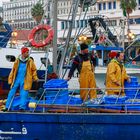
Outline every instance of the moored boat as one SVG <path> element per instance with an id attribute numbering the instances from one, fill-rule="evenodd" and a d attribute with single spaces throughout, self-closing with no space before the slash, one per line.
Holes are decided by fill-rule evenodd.
<path id="1" fill-rule="evenodd" d="M 46 91 L 51 90 L 46 88 L 42 93 L 41 91 L 41 95 L 37 101 L 34 96 L 33 99 L 35 100 L 31 100 L 31 103 L 26 112 L 20 112 L 16 110 L 16 107 L 11 110 L 12 111 L 6 112 L 0 112 L 0 139 L 29 140 L 43 140 L 50 139 L 55 140 L 53 139 L 62 140 L 68 139 L 70 140 L 74 139 L 78 140 L 80 139 L 85 140 L 89 139 L 94 140 L 98 139 L 99 140 L 105 140 L 116 139 L 114 140 L 123 139 L 128 139 L 128 140 L 133 138 L 135 140 L 139 139 L 139 135 L 138 131 L 140 127 L 140 119 L 139 102 L 139 98 L 137 99 L 138 94 L 139 96 L 139 86 L 137 81 L 137 87 L 131 87 L 132 89 L 127 90 L 131 90 L 128 95 L 129 96 L 132 92 L 133 99 L 129 102 L 125 102 L 128 104 L 124 104 L 125 99 L 119 96 L 111 98 L 111 102 L 108 104 L 102 104 L 102 98 L 106 94 L 105 90 L 102 85 L 103 94 L 99 93 L 98 98 L 98 104 L 93 103 L 79 103 L 79 99 L 77 96 L 77 85 L 75 90 L 73 85 L 70 90 L 66 87 L 54 89 L 56 95 L 53 95 L 53 100 L 50 96 L 46 98 L 47 94 Z M 106 68 L 100 70 L 97 66 L 95 72 L 100 73 L 102 78 L 101 71 L 105 75 Z M 58 95 L 60 90 L 67 92 L 64 94 L 61 93 L 60 99 L 56 100 Z M 13 54 L 18 53 L 19 55 L 19 51 L 15 51 L 14 49 L 8 49 L 13 51 Z M 36 63 L 39 57 L 33 56 Z M 13 101 L 17 102 L 19 98 L 15 97 Z M 68 103 L 73 99 L 72 105 Z M 9 69 L 12 64 L 7 64 Z M 4 71 L 2 75 L 3 77 L 6 71 L 4 69 Z M 51 103 L 47 100 L 47 98 L 51 99 Z M 1 66 L 6 65 L 5 61 Z M 6 50 L 2 53 L 7 52 L 11 52 Z M 42 66 L 37 64 L 38 68 Z M 54 104 L 55 100 L 58 104 Z M 112 104 L 112 99 L 113 101 L 114 104 Z M 6 77 L 8 75 L 8 71 L 7 73 Z M 86 1 L 87 3 L 90 1 Z M 132 108 L 128 106 L 134 107 Z M 54 92 L 50 93 L 53 94 Z M 11 58 L 6 59 L 12 59 Z M 134 90 L 134 92 L 131 91 Z"/>

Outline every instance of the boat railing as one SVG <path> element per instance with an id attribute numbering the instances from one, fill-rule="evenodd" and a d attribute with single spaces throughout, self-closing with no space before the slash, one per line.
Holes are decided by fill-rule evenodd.
<path id="1" fill-rule="evenodd" d="M 135 113 L 140 113 L 140 98 L 139 100 L 140 92 L 140 88 L 119 88 L 121 89 L 115 88 L 81 88 L 80 90 L 76 89 L 61 88 L 57 89 L 59 88 L 45 88 L 43 92 L 39 99 L 37 101 L 33 106 L 31 104 L 34 102 L 30 103 L 30 105 L 31 109 L 33 107 L 32 112 L 35 112 L 42 107 L 42 111 L 45 112 L 61 112 L 66 113 L 70 112 L 74 113 L 79 112 L 108 112 L 112 113 L 110 112 L 130 113 L 128 112 Z M 90 100 L 82 101 L 80 97 L 80 93 L 78 93 L 82 90 L 87 90 L 87 98 L 92 90 L 96 90 L 97 94 L 97 98 L 93 100 Z M 108 95 L 108 91 L 112 91 L 113 92 L 115 90 L 119 90 L 119 91 L 116 96 L 112 94 Z M 126 90 L 131 91 L 132 95 L 131 96 L 125 95 L 125 91 L 128 91 Z M 68 97 L 66 97 L 67 95 L 64 94 L 65 97 L 59 97 L 65 92 L 67 93 L 68 92 Z M 54 91 L 56 92 L 55 95 L 54 95 L 50 97 L 51 94 L 50 91 Z M 75 100 L 74 102 L 70 102 L 73 100 Z M 123 92 L 123 96 L 122 94 Z"/>
<path id="2" fill-rule="evenodd" d="M 132 87 L 134 88 L 119 88 L 121 89 L 115 88 L 81 88 L 80 90 L 75 88 L 71 89 L 65 88 L 49 88 L 43 89 L 43 91 L 40 95 L 38 99 L 36 99 L 36 96 L 32 97 L 30 97 L 30 99 L 27 111 L 34 112 L 50 112 L 71 113 L 80 113 L 78 112 L 85 113 L 98 112 L 103 113 L 107 112 L 108 113 L 140 113 L 140 88 L 136 88 Z M 87 100 L 83 101 L 80 97 L 80 91 L 83 91 L 81 90 L 87 91 L 86 93 L 87 95 Z M 95 89 L 97 94 L 97 98 L 92 100 L 88 99 L 89 97 L 90 99 L 90 92 L 95 91 Z M 8 110 L 12 110 L 13 102 L 14 102 L 14 96 L 13 98 L 8 109 Z M 113 94 L 114 90 L 116 90 L 120 91 L 116 94 Z M 112 93 L 108 95 L 108 91 L 112 91 Z"/>

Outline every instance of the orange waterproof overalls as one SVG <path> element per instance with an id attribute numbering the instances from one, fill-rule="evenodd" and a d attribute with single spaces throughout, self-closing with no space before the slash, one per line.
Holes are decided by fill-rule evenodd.
<path id="1" fill-rule="evenodd" d="M 86 101 L 88 98 L 89 95 L 90 99 L 93 99 L 97 97 L 96 90 L 91 89 L 93 90 L 88 89 L 91 88 L 96 88 L 95 75 L 94 77 L 93 67 L 91 63 L 90 64 L 90 60 L 86 61 L 84 61 L 82 62 L 82 66 L 79 79 L 80 84 L 80 88 L 88 88 L 86 89 L 81 89 L 80 92 L 80 96 L 83 101 Z"/>

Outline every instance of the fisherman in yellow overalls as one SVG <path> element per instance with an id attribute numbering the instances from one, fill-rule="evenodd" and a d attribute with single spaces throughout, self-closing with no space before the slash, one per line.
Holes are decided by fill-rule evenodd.
<path id="1" fill-rule="evenodd" d="M 94 73 L 94 67 L 92 63 L 92 59 L 89 54 L 88 51 L 88 45 L 87 45 L 83 43 L 80 46 L 81 49 L 81 53 L 76 56 L 73 61 L 72 66 L 68 75 L 68 80 L 70 80 L 76 68 L 78 69 L 78 71 L 80 74 L 79 80 L 80 84 L 80 96 L 83 101 L 86 101 L 89 97 L 91 101 L 97 97 L 96 92 L 96 90 L 94 89 L 89 89 L 92 88 L 96 88 L 96 85 Z M 86 88 L 84 89 L 81 88 Z"/>
<path id="2" fill-rule="evenodd" d="M 106 81 L 107 95 L 125 95 L 124 90 L 124 82 L 126 79 L 129 83 L 131 81 L 130 77 L 127 75 L 126 70 L 123 64 L 124 57 L 124 53 L 123 52 L 119 52 L 116 54 L 116 58 L 112 59 L 108 65 L 107 70 L 106 77 Z"/>

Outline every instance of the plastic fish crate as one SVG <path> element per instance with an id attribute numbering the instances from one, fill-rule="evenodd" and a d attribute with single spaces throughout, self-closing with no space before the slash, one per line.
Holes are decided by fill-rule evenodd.
<path id="1" fill-rule="evenodd" d="M 78 104 L 82 104 L 82 102 L 83 102 L 81 98 L 73 97 L 69 97 L 69 103 L 67 103 L 73 105 Z"/>
<path id="2" fill-rule="evenodd" d="M 135 89 L 125 89 L 125 95 L 129 97 L 130 98 L 131 97 L 135 97 L 135 96 L 137 92 L 137 97 L 140 96 L 140 89 L 138 89 L 140 86 L 134 86 L 131 88 L 137 88 Z"/>
<path id="3" fill-rule="evenodd" d="M 52 79 L 50 80 L 43 85 L 44 88 L 68 88 L 68 85 L 67 80 L 61 79 Z"/>
<path id="4" fill-rule="evenodd" d="M 127 99 L 125 103 L 126 105 L 125 106 L 125 110 L 135 110 L 140 111 L 140 99 L 128 99 L 128 101 Z"/>
<path id="5" fill-rule="evenodd" d="M 59 104 L 59 105 L 63 104 L 67 104 L 68 100 L 68 98 L 66 99 L 62 98 L 60 99 L 54 99 L 56 100 L 52 99 L 46 99 L 46 104 L 57 104 L 55 105 Z"/>
<path id="6" fill-rule="evenodd" d="M 130 88 L 130 89 L 126 89 L 124 90 L 126 95 L 126 96 L 131 97 L 135 96 L 136 93 L 138 88 L 140 87 L 140 85 L 138 85 L 138 81 L 137 77 L 131 77 L 131 82 L 130 83 L 126 81 L 125 80 L 124 87 L 126 88 Z M 131 89 L 131 88 L 132 88 L 133 89 Z"/>
<path id="7" fill-rule="evenodd" d="M 131 83 L 125 82 L 124 86 L 127 88 L 128 87 L 129 88 L 130 87 L 134 87 L 138 86 L 138 82 L 129 82 Z"/>
<path id="8" fill-rule="evenodd" d="M 67 94 L 68 97 L 69 93 L 68 90 L 59 90 L 61 91 L 57 90 L 49 90 L 48 92 L 48 89 L 45 93 L 46 96 L 51 97 L 55 97 L 57 95 L 62 96 L 60 95 Z"/>
<path id="9" fill-rule="evenodd" d="M 138 80 L 138 78 L 133 76 L 130 77 L 132 83 L 133 82 L 137 82 Z"/>
<path id="10" fill-rule="evenodd" d="M 119 97 L 116 95 L 108 95 L 110 96 L 105 96 L 104 99 L 105 104 L 112 104 L 116 103 L 120 104 L 124 103 L 126 99 L 129 99 L 125 96 Z"/>
<path id="11" fill-rule="evenodd" d="M 50 99 L 56 98 L 55 97 L 60 99 L 61 98 L 66 98 L 67 96 L 67 99 L 69 94 L 68 91 L 54 92 L 56 91 L 52 92 L 52 94 L 49 94 L 50 92 L 47 94 L 46 94 L 45 98 Z"/>
<path id="12" fill-rule="evenodd" d="M 135 99 L 133 98 L 139 99 L 140 97 L 140 93 L 137 93 L 137 95 L 136 95 L 136 91 L 134 95 L 131 91 L 130 93 L 127 93 L 126 96 L 130 99 Z"/>
<path id="13" fill-rule="evenodd" d="M 68 93 L 67 91 L 62 91 L 62 93 L 57 95 L 58 94 L 53 95 L 49 94 L 51 95 L 46 95 L 45 97 L 47 105 L 48 104 L 53 104 L 51 103 L 56 104 L 67 104 L 69 98 Z"/>

